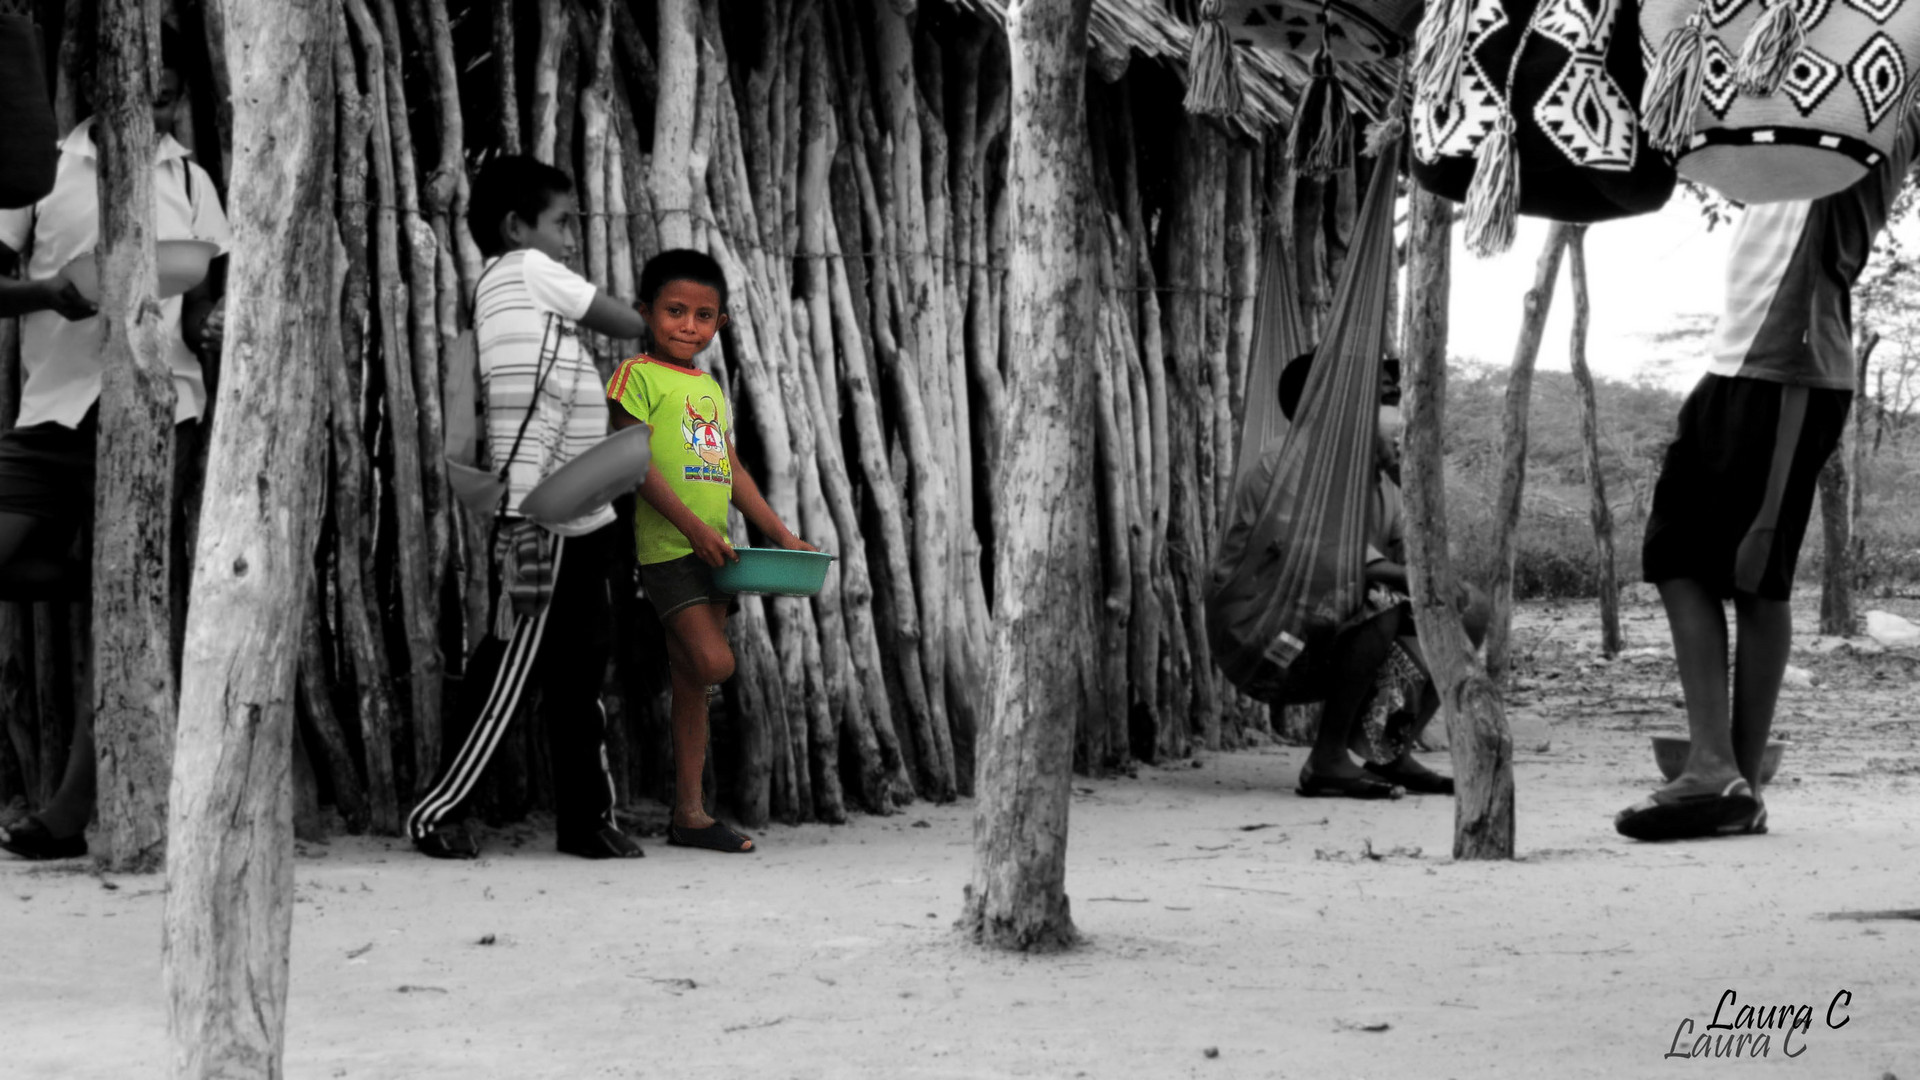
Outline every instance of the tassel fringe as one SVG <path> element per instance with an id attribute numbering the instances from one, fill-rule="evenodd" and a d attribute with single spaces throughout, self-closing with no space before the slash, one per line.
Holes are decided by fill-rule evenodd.
<path id="1" fill-rule="evenodd" d="M 1199 10 L 1201 21 L 1194 33 L 1188 63 L 1188 91 L 1184 101 L 1184 108 L 1191 114 L 1225 117 L 1237 114 L 1242 106 L 1243 94 L 1232 41 L 1222 20 L 1224 12 L 1222 0 L 1202 0 Z"/>
<path id="2" fill-rule="evenodd" d="M 1311 178 L 1324 178 L 1350 166 L 1352 162 L 1353 131 L 1351 110 L 1330 58 L 1323 52 L 1314 61 L 1313 76 L 1299 103 L 1290 135 L 1290 158 L 1295 171 Z"/>
<path id="3" fill-rule="evenodd" d="M 1449 98 L 1457 94 L 1466 61 L 1470 7 L 1468 0 L 1444 0 L 1429 6 L 1416 31 L 1413 63 L 1416 92 L 1427 98 Z"/>
<path id="4" fill-rule="evenodd" d="M 1787 77 L 1793 62 L 1805 45 L 1805 30 L 1792 0 L 1775 0 L 1773 5 L 1748 33 L 1737 62 L 1735 76 L 1740 91 L 1748 95 L 1766 97 L 1775 93 Z"/>
<path id="5" fill-rule="evenodd" d="M 1515 237 L 1519 200 L 1519 176 L 1512 117 L 1503 114 L 1499 122 L 1478 149 L 1475 172 L 1466 196 L 1465 241 L 1469 250 L 1480 258 L 1509 251 Z"/>
<path id="6" fill-rule="evenodd" d="M 494 610 L 493 634 L 499 641 L 510 641 L 514 631 L 516 618 L 512 598 L 519 581 L 518 567 L 514 552 L 513 532 L 504 530 L 497 537 L 494 554 L 497 564 L 499 581 Z"/>
<path id="7" fill-rule="evenodd" d="M 1704 17 L 1697 10 L 1669 35 L 1647 78 L 1642 101 L 1642 124 L 1651 147 L 1675 156 L 1684 151 L 1692 136 L 1704 89 Z"/>

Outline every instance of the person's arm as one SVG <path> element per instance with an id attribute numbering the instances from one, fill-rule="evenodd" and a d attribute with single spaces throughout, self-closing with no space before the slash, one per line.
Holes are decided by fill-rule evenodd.
<path id="1" fill-rule="evenodd" d="M 224 310 L 210 283 L 213 276 L 210 272 L 207 278 L 184 295 L 180 327 L 182 338 L 196 353 L 218 355 L 222 347 L 224 332 Z"/>
<path id="2" fill-rule="evenodd" d="M 594 331 L 615 339 L 630 339 L 642 337 L 646 329 L 646 323 L 632 304 L 611 297 L 602 291 L 596 291 L 587 310 L 578 320 L 581 324 Z"/>
<path id="3" fill-rule="evenodd" d="M 737 505 L 748 521 L 781 547 L 791 550 L 816 551 L 815 547 L 800 539 L 792 533 L 766 501 L 750 474 L 741 463 L 729 436 L 728 440 L 728 459 L 732 464 L 732 502 Z"/>
<path id="4" fill-rule="evenodd" d="M 0 317 L 15 317 L 50 310 L 71 321 L 87 319 L 97 314 L 97 306 L 85 298 L 73 283 L 57 274 L 49 278 L 21 281 L 0 278 Z"/>
<path id="5" fill-rule="evenodd" d="M 1370 583 L 1382 584 L 1398 592 L 1409 592 L 1407 573 L 1405 566 L 1382 557 L 1372 559 L 1370 550 L 1370 559 L 1364 569 L 1365 580 Z"/>

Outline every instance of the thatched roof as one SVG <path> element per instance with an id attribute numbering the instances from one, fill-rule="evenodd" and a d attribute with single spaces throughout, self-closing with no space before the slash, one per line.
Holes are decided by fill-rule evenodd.
<path id="1" fill-rule="evenodd" d="M 1167 9 L 1166 0 L 1093 0 L 1089 26 L 1090 46 L 1098 59 L 1113 63 L 1136 55 L 1173 68 L 1184 81 L 1194 28 Z M 1251 130 L 1271 127 L 1290 128 L 1295 106 L 1311 76 L 1307 58 L 1283 51 L 1238 47 L 1236 51 L 1245 104 L 1235 123 Z M 1362 112 L 1375 116 L 1392 91 L 1398 64 L 1343 64 L 1336 65 L 1352 100 Z M 979 13 L 1005 26 L 1008 0 L 950 0 L 958 8 Z"/>

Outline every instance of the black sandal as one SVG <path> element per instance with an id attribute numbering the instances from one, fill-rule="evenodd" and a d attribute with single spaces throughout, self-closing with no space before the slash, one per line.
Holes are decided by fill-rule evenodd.
<path id="1" fill-rule="evenodd" d="M 1314 774 L 1310 766 L 1302 769 L 1296 793 L 1303 797 L 1335 797 L 1368 800 L 1389 800 L 1401 798 L 1405 792 L 1400 785 L 1367 775 L 1344 777 L 1324 777 Z"/>
<path id="2" fill-rule="evenodd" d="M 1615 819 L 1616 831 L 1629 838 L 1645 841 L 1672 841 L 1764 832 L 1763 808 L 1745 779 L 1733 779 L 1718 792 L 1704 792 L 1663 798 L 1659 792 L 1620 812 Z"/>
<path id="3" fill-rule="evenodd" d="M 8 838 L 0 843 L 0 847 L 24 859 L 32 861 L 45 861 L 78 858 L 87 856 L 89 849 L 83 832 L 69 837 L 54 837 L 37 817 L 29 817 L 8 828 Z"/>
<path id="4" fill-rule="evenodd" d="M 433 858 L 451 860 L 470 860 L 478 858 L 480 851 L 476 840 L 462 827 L 456 825 L 437 828 L 414 840 L 414 846 L 421 853 Z"/>
<path id="5" fill-rule="evenodd" d="M 667 842 L 674 846 L 697 848 L 725 853 L 751 853 L 757 849 L 749 839 L 716 820 L 708 826 L 700 829 L 692 829 L 670 824 L 667 833 Z"/>
<path id="6" fill-rule="evenodd" d="M 1453 778 L 1434 772 L 1423 767 L 1415 771 L 1390 770 L 1385 767 L 1369 762 L 1363 766 L 1365 771 L 1386 781 L 1400 786 L 1413 794 L 1452 795 L 1456 792 Z"/>
<path id="7" fill-rule="evenodd" d="M 557 838 L 557 848 L 559 852 L 589 859 L 623 859 L 642 858 L 645 854 L 640 844 L 614 826 L 604 826 L 593 832 L 576 835 L 560 834 Z"/>

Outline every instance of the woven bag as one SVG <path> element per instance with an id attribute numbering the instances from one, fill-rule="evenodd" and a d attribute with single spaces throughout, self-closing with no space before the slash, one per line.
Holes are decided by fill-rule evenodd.
<path id="1" fill-rule="evenodd" d="M 1846 189 L 1882 160 L 1893 144 L 1914 91 L 1920 55 L 1920 4 L 1879 0 L 1647 0 L 1641 28 L 1650 69 L 1644 118 L 1652 141 L 1677 153 L 1679 174 L 1745 203 L 1817 198 Z"/>
<path id="2" fill-rule="evenodd" d="M 1413 102 L 1410 119 L 1416 181 L 1432 192 L 1466 203 L 1468 244 L 1482 255 L 1505 250 L 1511 243 L 1516 213 L 1584 224 L 1652 212 L 1669 200 L 1676 180 L 1671 161 L 1650 148 L 1637 112 L 1645 70 L 1637 32 L 1637 0 L 1451 0 L 1430 9 L 1416 43 Z"/>

